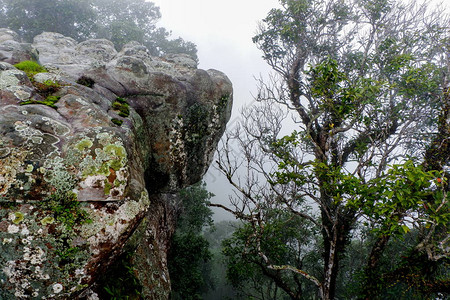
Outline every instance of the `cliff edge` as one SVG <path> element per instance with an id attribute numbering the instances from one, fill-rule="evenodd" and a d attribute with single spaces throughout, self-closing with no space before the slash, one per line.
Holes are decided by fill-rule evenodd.
<path id="1" fill-rule="evenodd" d="M 174 214 L 179 190 L 200 180 L 210 165 L 215 149 L 230 116 L 232 103 L 232 84 L 220 71 L 197 69 L 197 62 L 185 55 L 174 55 L 162 58 L 149 56 L 147 48 L 135 42 L 127 43 L 119 53 L 108 40 L 88 40 L 80 43 L 59 34 L 46 32 L 36 36 L 32 44 L 20 43 L 15 32 L 0 28 L 0 299 L 96 299 L 92 290 L 99 276 L 126 247 L 132 251 L 134 268 L 146 299 L 168 299 L 170 285 L 166 256 L 169 241 L 174 229 Z"/>

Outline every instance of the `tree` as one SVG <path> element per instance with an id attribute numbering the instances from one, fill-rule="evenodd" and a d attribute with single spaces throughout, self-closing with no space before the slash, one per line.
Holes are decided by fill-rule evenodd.
<path id="1" fill-rule="evenodd" d="M 319 247 L 319 241 L 310 240 L 314 238 L 313 231 L 318 229 L 313 225 L 283 210 L 266 211 L 264 227 L 259 229 L 256 236 L 252 224 L 245 224 L 236 230 L 232 237 L 223 242 L 223 250 L 227 263 L 227 279 L 239 292 L 246 299 L 315 299 L 315 289 L 312 283 L 306 282 L 300 285 L 301 275 L 294 272 L 286 272 L 267 267 L 265 259 L 258 254 L 262 252 L 273 264 L 287 264 L 299 266 L 309 269 L 311 274 L 320 275 L 320 269 L 316 268 L 320 256 L 316 251 L 312 251 L 311 247 L 315 249 Z"/>
<path id="2" fill-rule="evenodd" d="M 438 11 L 428 12 L 427 5 L 381 0 L 342 1 L 281 0 L 282 9 L 272 9 L 262 23 L 254 41 L 275 73 L 268 82 L 260 80 L 258 98 L 260 105 L 244 113 L 241 125 L 225 142 L 217 165 L 241 195 L 232 208 L 219 205 L 247 223 L 251 231 L 246 241 L 265 263 L 262 268 L 299 274 L 302 278 L 295 282 L 297 293 L 290 295 L 292 299 L 301 299 L 305 280 L 315 285 L 321 299 L 335 299 L 340 265 L 353 236 L 357 236 L 361 225 L 377 234 L 366 258 L 365 283 L 374 284 L 363 297 L 375 299 L 380 259 L 390 240 L 400 238 L 413 227 L 422 231 L 416 242 L 417 250 L 422 252 L 430 246 L 428 259 L 437 261 L 448 257 L 448 183 L 442 167 L 448 166 L 448 151 L 443 156 L 439 169 L 425 169 L 421 166 L 426 148 L 436 133 L 439 113 L 444 107 L 444 92 L 448 45 L 448 16 Z M 299 263 L 274 260 L 263 246 L 266 241 L 265 229 L 271 222 L 271 211 L 285 211 L 317 228 L 317 233 L 311 241 L 320 241 L 322 271 L 316 275 Z M 281 134 L 286 113 L 275 108 L 279 103 L 294 117 L 295 131 L 282 138 Z M 245 166 L 247 177 L 239 178 L 238 166 Z M 234 156 L 234 147 L 239 147 L 243 156 L 242 161 Z M 305 241 L 302 249 L 313 249 L 311 242 Z M 287 283 L 274 281 L 280 287 Z"/>
<path id="3" fill-rule="evenodd" d="M 208 285 L 210 288 L 202 295 L 204 300 L 227 299 L 245 299 L 238 296 L 236 289 L 226 280 L 226 271 L 227 267 L 225 262 L 225 258 L 222 252 L 222 244 L 224 240 L 230 238 L 233 233 L 240 226 L 238 221 L 224 220 L 219 222 L 215 222 L 213 226 L 204 231 L 203 235 L 209 243 L 209 247 L 212 257 L 208 264 L 211 270 L 211 275 L 209 284 Z"/>
<path id="4" fill-rule="evenodd" d="M 0 0 L 0 10 L 3 16 L 0 21 L 0 27 L 8 27 L 18 33 L 25 41 L 32 41 L 33 37 L 45 31 L 58 32 L 66 36 L 72 37 L 78 40 L 89 38 L 95 28 L 96 17 L 90 6 L 90 0 L 82 0 L 78 1 L 68 0 Z"/>
<path id="5" fill-rule="evenodd" d="M 168 263 L 171 280 L 172 290 L 172 299 L 201 299 L 202 290 L 206 290 L 205 284 L 209 281 L 207 277 L 209 275 L 203 269 L 204 262 L 208 261 L 211 257 L 208 241 L 203 237 L 202 232 L 204 226 L 212 225 L 212 211 L 205 205 L 213 195 L 206 190 L 206 183 L 199 183 L 180 191 L 179 197 L 179 208 L 177 220 L 177 227 L 171 241 L 171 246 L 168 257 Z"/>
<path id="6" fill-rule="evenodd" d="M 181 38 L 170 39 L 170 32 L 164 28 L 155 26 L 161 16 L 160 10 L 154 3 L 143 0 L 33 0 L 0 0 L 0 27 L 8 27 L 17 32 L 24 40 L 29 42 L 37 35 L 44 31 L 57 32 L 80 41 L 89 38 L 105 38 L 111 40 L 119 51 L 125 43 L 132 41 L 137 41 L 145 45 L 152 55 L 160 55 L 172 53 L 187 53 L 197 60 L 197 50 L 195 44 L 185 41 Z"/>
<path id="7" fill-rule="evenodd" d="M 93 8 L 99 18 L 97 24 L 98 28 L 97 36 L 111 40 L 119 50 L 124 44 L 130 41 L 137 41 L 147 45 L 151 43 L 152 36 L 159 33 L 156 23 L 161 17 L 160 9 L 154 3 L 143 0 L 93 0 Z M 149 48 L 153 54 L 158 53 L 154 44 Z M 166 30 L 160 29 L 164 32 L 163 36 L 167 38 Z"/>

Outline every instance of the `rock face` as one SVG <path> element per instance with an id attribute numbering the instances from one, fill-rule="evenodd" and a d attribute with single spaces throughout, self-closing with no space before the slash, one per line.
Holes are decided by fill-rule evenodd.
<path id="1" fill-rule="evenodd" d="M 0 299 L 62 299 L 95 298 L 92 291 L 99 276 L 125 248 L 132 249 L 136 274 L 143 287 L 143 296 L 148 299 L 166 299 L 171 291 L 166 259 L 168 243 L 174 228 L 174 211 L 177 204 L 176 195 L 179 190 L 200 180 L 207 169 L 230 114 L 232 102 L 232 86 L 227 77 L 219 71 L 198 69 L 195 61 L 183 54 L 162 58 L 151 57 L 145 47 L 135 42 L 127 44 L 119 53 L 108 40 L 89 40 L 80 43 L 56 33 L 46 33 L 36 36 L 32 44 L 20 43 L 15 32 L 0 28 Z M 26 74 L 12 65 L 24 60 L 37 60 L 48 72 Z"/>

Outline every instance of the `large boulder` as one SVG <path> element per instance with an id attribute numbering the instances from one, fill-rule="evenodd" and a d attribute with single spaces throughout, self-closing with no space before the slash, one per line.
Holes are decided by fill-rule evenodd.
<path id="1" fill-rule="evenodd" d="M 126 44 L 119 53 L 108 40 L 89 40 L 80 43 L 56 33 L 44 33 L 34 38 L 33 44 L 20 44 L 15 33 L 5 29 L 0 29 L 0 62 L 0 81 L 0 253 L 0 299 L 58 299 L 95 298 L 94 287 L 99 276 L 126 246 L 133 251 L 133 260 L 146 299 L 166 299 L 171 291 L 166 256 L 174 226 L 174 214 L 177 204 L 176 195 L 179 190 L 200 180 L 210 165 L 214 151 L 230 116 L 232 101 L 232 85 L 224 74 L 215 70 L 200 70 L 193 59 L 184 55 L 174 55 L 164 58 L 150 56 L 146 48 L 135 42 Z M 30 53 L 20 58 L 39 61 L 49 71 L 33 75 L 17 69 L 10 63 L 17 63 L 18 53 Z"/>

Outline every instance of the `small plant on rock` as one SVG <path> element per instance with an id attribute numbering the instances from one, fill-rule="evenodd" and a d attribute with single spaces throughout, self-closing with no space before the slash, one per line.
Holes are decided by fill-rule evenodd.
<path id="1" fill-rule="evenodd" d="M 123 121 L 116 118 L 112 118 L 111 120 L 115 125 L 120 126 L 123 124 Z"/>
<path id="2" fill-rule="evenodd" d="M 23 61 L 14 65 L 16 68 L 20 70 L 25 72 L 30 79 L 36 74 L 38 73 L 47 72 L 47 70 L 42 66 L 37 63 L 38 62 L 32 61 Z"/>
<path id="3" fill-rule="evenodd" d="M 125 118 L 129 116 L 130 113 L 129 106 L 128 102 L 124 99 L 118 96 L 112 105 L 112 109 L 116 111 L 118 111 L 118 115 Z"/>
<path id="4" fill-rule="evenodd" d="M 44 101 L 40 101 L 32 100 L 21 102 L 20 105 L 36 104 L 40 104 L 44 105 L 57 109 L 57 106 L 54 104 L 58 102 L 61 97 L 59 96 L 48 96 Z"/>
<path id="5" fill-rule="evenodd" d="M 82 75 L 76 82 L 77 83 L 85 86 L 91 88 L 94 86 L 95 82 L 92 78 Z"/>
<path id="6" fill-rule="evenodd" d="M 81 203 L 77 199 L 76 194 L 70 191 L 60 193 L 55 193 L 51 195 L 41 204 L 42 208 L 53 212 L 54 219 L 59 222 L 65 225 L 68 230 L 72 230 L 76 225 L 80 225 L 91 222 L 86 211 L 81 208 Z"/>
<path id="7" fill-rule="evenodd" d="M 54 81 L 50 80 L 46 80 L 43 82 L 37 82 L 34 80 L 32 80 L 32 82 L 35 87 L 40 95 L 44 97 L 47 97 L 58 91 L 61 87 L 62 86 L 58 83 Z"/>

